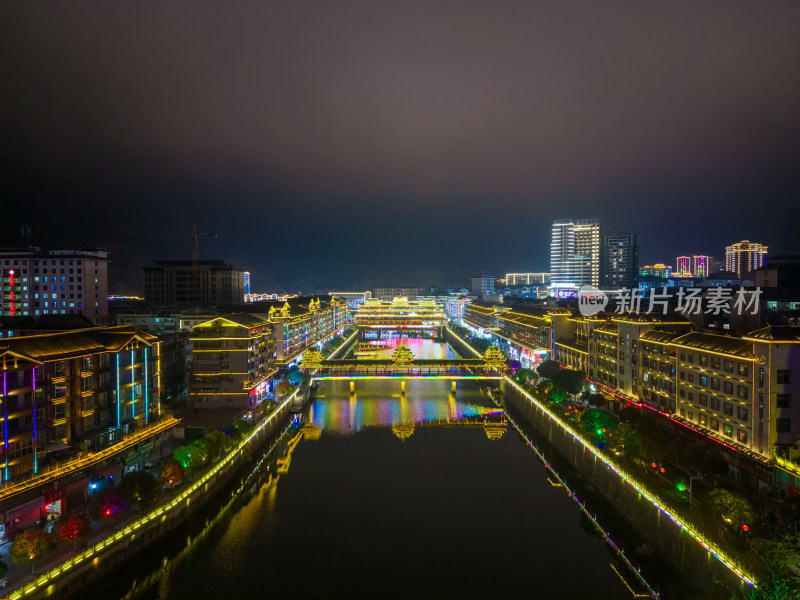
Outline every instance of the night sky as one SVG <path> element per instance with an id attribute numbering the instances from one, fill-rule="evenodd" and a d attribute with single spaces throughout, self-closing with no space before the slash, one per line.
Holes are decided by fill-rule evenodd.
<path id="1" fill-rule="evenodd" d="M 141 267 L 154 258 L 190 258 L 192 220 L 201 231 L 218 231 L 218 240 L 201 239 L 201 258 L 227 258 L 253 273 L 253 291 L 310 291 L 384 284 L 460 284 L 476 268 L 494 272 L 549 270 L 549 231 L 553 218 L 602 218 L 605 230 L 640 233 L 642 262 L 672 262 L 678 254 L 723 255 L 725 245 L 745 238 L 768 244 L 771 254 L 800 252 L 800 5 L 796 1 L 544 2 L 354 2 L 48 1 L 8 0 L 0 8 L 0 196 L 3 246 L 17 245 L 16 229 L 22 221 L 33 225 L 33 243 L 48 248 L 100 245 L 112 250 L 112 292 L 141 291 Z"/>

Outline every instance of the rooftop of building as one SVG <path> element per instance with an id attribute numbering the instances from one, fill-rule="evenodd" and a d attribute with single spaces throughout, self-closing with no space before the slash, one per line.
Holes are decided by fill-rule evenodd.
<path id="1" fill-rule="evenodd" d="M 129 326 L 118 326 L 114 327 L 101 327 L 71 331 L 0 339 L 0 355 L 9 352 L 36 360 L 54 360 L 73 357 L 107 351 L 116 352 L 120 350 L 133 340 L 137 339 L 148 346 L 157 341 L 158 337 L 136 328 Z"/>
<path id="2" fill-rule="evenodd" d="M 672 341 L 678 345 L 700 350 L 745 358 L 752 358 L 752 345 L 741 338 L 734 337 L 702 332 L 692 332 L 679 336 Z"/>
<path id="3" fill-rule="evenodd" d="M 769 325 L 765 327 L 742 336 L 747 340 L 769 342 L 796 343 L 800 342 L 800 326 L 774 325 Z"/>
<path id="4" fill-rule="evenodd" d="M 674 340 L 682 334 L 675 332 L 671 332 L 659 330 L 651 330 L 642 334 L 639 338 L 640 341 L 668 344 Z"/>

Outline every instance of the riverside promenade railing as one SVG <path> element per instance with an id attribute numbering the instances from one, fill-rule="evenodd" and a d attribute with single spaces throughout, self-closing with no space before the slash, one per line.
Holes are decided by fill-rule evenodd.
<path id="1" fill-rule="evenodd" d="M 80 469 L 96 464 L 114 456 L 140 442 L 154 435 L 167 430 L 176 425 L 181 420 L 170 416 L 154 422 L 125 436 L 121 441 L 98 452 L 91 453 L 87 456 L 47 466 L 43 468 L 34 476 L 18 482 L 6 482 L 0 492 L 0 500 L 36 487 Z"/>
<path id="2" fill-rule="evenodd" d="M 251 441 L 277 419 L 285 407 L 290 404 L 297 393 L 296 389 L 267 417 L 260 422 L 239 445 L 216 464 L 188 489 L 166 504 L 162 505 L 120 530 L 108 536 L 99 542 L 18 588 L 9 592 L 8 599 L 14 600 L 31 596 L 44 587 L 52 584 L 88 559 L 98 556 L 112 549 L 119 543 L 136 534 L 142 527 L 151 523 L 154 519 L 164 518 L 170 513 L 179 509 L 182 502 L 187 502 L 225 467 L 249 449 Z"/>
<path id="3" fill-rule="evenodd" d="M 753 588 L 756 584 L 753 574 L 745 573 L 725 551 L 702 535 L 696 528 L 659 500 L 656 494 L 651 491 L 592 444 L 586 441 L 583 437 L 514 381 L 506 375 L 505 382 L 513 387 L 518 391 L 530 402 L 543 412 L 559 427 L 606 465 L 614 474 L 633 487 L 637 492 L 677 526 L 705 549 L 712 556 L 738 577 L 742 582 Z M 448 327 L 448 331 L 474 353 L 480 355 L 470 344 L 454 331 Z"/>

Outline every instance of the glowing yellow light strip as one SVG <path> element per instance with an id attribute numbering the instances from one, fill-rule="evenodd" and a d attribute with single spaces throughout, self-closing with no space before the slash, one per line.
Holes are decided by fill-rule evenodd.
<path id="1" fill-rule="evenodd" d="M 79 563 L 95 553 L 121 539 L 133 534 L 134 530 L 167 510 L 173 509 L 176 505 L 185 500 L 189 502 L 191 495 L 214 476 L 236 456 L 244 451 L 247 444 L 278 416 L 281 411 L 291 402 L 299 390 L 295 390 L 292 394 L 285 399 L 269 416 L 264 418 L 237 447 L 223 458 L 196 483 L 168 505 L 163 505 L 116 533 L 110 535 L 97 544 L 47 572 L 44 576 L 48 578 L 54 578 L 61 574 L 70 567 Z M 35 591 L 36 583 L 27 588 L 23 583 L 23 587 L 15 591 L 10 597 L 16 599 Z"/>
<path id="2" fill-rule="evenodd" d="M 596 448 L 587 442 L 576 432 L 558 417 L 512 380 L 506 376 L 505 381 L 513 386 L 531 402 L 548 415 L 558 425 L 599 459 L 616 474 L 628 483 L 660 511 L 700 544 L 708 552 L 734 573 L 744 582 L 751 586 L 755 586 L 755 580 L 752 575 L 746 574 L 739 568 L 733 564 L 732 559 L 721 549 L 706 539 L 690 524 L 686 522 L 669 508 L 661 503 L 656 496 Z"/>

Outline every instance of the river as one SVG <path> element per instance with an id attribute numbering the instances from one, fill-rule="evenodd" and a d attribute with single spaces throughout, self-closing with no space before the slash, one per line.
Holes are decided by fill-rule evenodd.
<path id="1" fill-rule="evenodd" d="M 283 441 L 275 458 L 264 467 L 260 483 L 222 510 L 208 508 L 209 527 L 200 522 L 172 535 L 92 586 L 95 597 L 160 599 L 317 598 L 466 598 L 627 599 L 633 596 L 612 566 L 615 561 L 605 542 L 588 527 L 575 504 L 547 478 L 544 468 L 474 381 L 460 382 L 454 396 L 447 380 L 408 381 L 404 395 L 397 380 L 358 382 L 353 396 L 346 381 L 324 381 L 293 431 Z M 427 340 L 409 340 L 417 356 L 451 354 L 443 345 Z"/>

